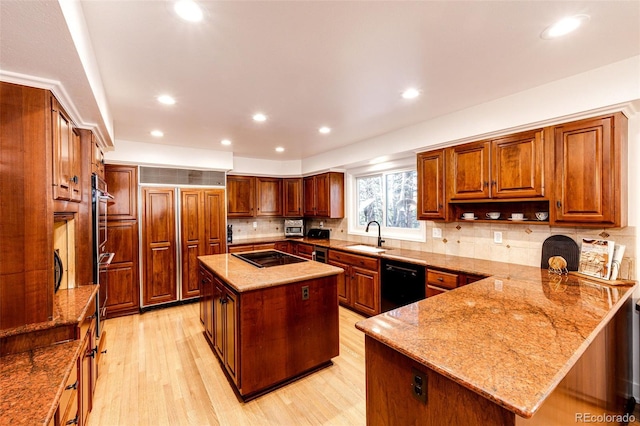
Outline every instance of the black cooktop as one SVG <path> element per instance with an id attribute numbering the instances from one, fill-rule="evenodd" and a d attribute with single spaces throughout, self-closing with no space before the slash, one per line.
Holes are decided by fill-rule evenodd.
<path id="1" fill-rule="evenodd" d="M 234 253 L 231 255 L 257 267 L 261 268 L 291 264 L 308 261 L 305 259 L 301 258 L 277 251 L 273 250 L 266 251 L 241 253 Z"/>

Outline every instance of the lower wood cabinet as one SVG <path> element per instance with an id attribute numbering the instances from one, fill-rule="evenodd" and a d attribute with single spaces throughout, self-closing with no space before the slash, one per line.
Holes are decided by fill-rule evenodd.
<path id="1" fill-rule="evenodd" d="M 425 291 L 426 297 L 431 297 L 480 280 L 487 277 L 484 276 L 453 271 L 445 271 L 428 268 L 426 276 Z"/>
<path id="2" fill-rule="evenodd" d="M 230 246 L 228 246 L 227 251 L 229 253 L 236 253 L 252 251 L 260 250 L 264 250 L 275 249 L 277 243 L 261 243 L 257 244 L 237 244 Z"/>
<path id="3" fill-rule="evenodd" d="M 139 304 L 138 255 L 138 220 L 124 220 L 122 221 L 107 222 L 107 240 L 106 251 L 115 254 L 112 263 L 106 268 L 101 271 L 100 281 L 101 301 L 106 297 L 107 318 L 137 313 L 139 312 Z"/>
<path id="4" fill-rule="evenodd" d="M 310 244 L 301 243 L 297 243 L 296 245 L 295 243 L 295 252 L 294 254 L 309 260 L 313 259 L 314 246 Z"/>
<path id="5" fill-rule="evenodd" d="M 380 298 L 379 259 L 347 253 L 333 249 L 329 251 L 328 262 L 330 264 L 341 268 L 346 272 L 338 277 L 338 299 L 341 305 L 351 308 L 365 315 L 376 315 L 380 313 Z"/>
<path id="6" fill-rule="evenodd" d="M 239 377 L 238 370 L 238 359 L 239 355 L 238 346 L 238 296 L 221 281 L 217 277 L 213 276 L 213 295 L 212 299 L 213 321 L 213 337 L 212 341 L 214 349 L 229 375 L 237 386 Z"/>

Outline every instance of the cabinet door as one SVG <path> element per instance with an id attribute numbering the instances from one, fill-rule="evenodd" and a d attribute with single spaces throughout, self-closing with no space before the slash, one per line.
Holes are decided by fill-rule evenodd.
<path id="1" fill-rule="evenodd" d="M 81 137 L 78 129 L 73 128 L 71 132 L 69 155 L 70 185 L 69 183 L 70 193 L 70 200 L 78 202 L 82 201 L 82 152 Z"/>
<path id="2" fill-rule="evenodd" d="M 301 217 L 303 214 L 303 180 L 300 178 L 291 178 L 289 179 L 283 179 L 284 203 L 284 217 Z"/>
<path id="3" fill-rule="evenodd" d="M 225 315 L 223 307 L 224 291 L 224 284 L 217 278 L 213 276 L 213 284 L 212 307 L 213 317 L 212 315 L 213 324 L 212 342 L 214 349 L 221 360 L 224 360 L 224 347 Z"/>
<path id="4" fill-rule="evenodd" d="M 80 367 L 78 396 L 79 400 L 79 425 L 87 425 L 88 416 L 92 408 L 93 391 L 94 387 L 96 367 L 95 362 L 95 357 L 97 349 L 94 346 L 95 320 L 86 335 L 81 337 L 84 341 L 81 351 L 81 362 Z"/>
<path id="5" fill-rule="evenodd" d="M 543 130 L 526 132 L 492 141 L 491 150 L 492 154 L 491 197 L 496 198 L 536 197 L 544 195 L 543 188 L 544 177 L 543 154 Z"/>
<path id="6" fill-rule="evenodd" d="M 447 158 L 446 171 L 449 198 L 453 200 L 464 199 L 476 199 L 489 198 L 490 194 L 489 190 L 490 172 L 490 142 L 486 141 L 466 144 L 449 148 L 446 151 Z"/>
<path id="7" fill-rule="evenodd" d="M 315 177 L 313 176 L 312 176 L 303 179 L 304 208 L 304 216 L 316 216 L 316 202 L 317 197 L 316 194 Z"/>
<path id="8" fill-rule="evenodd" d="M 181 212 L 181 243 L 182 277 L 181 283 L 182 291 L 182 298 L 185 299 L 199 296 L 200 292 L 198 274 L 199 267 L 198 256 L 203 255 L 205 250 L 204 233 L 203 200 L 204 193 L 200 190 L 182 190 L 180 193 L 181 202 L 180 206 Z"/>
<path id="9" fill-rule="evenodd" d="M 430 220 L 445 219 L 445 173 L 444 150 L 428 152 L 418 154 L 417 159 L 417 164 L 418 198 L 419 202 L 418 219 L 425 220 Z"/>
<path id="10" fill-rule="evenodd" d="M 137 166 L 105 165 L 105 179 L 106 180 L 108 192 L 115 198 L 108 203 L 108 220 L 134 220 L 138 218 L 137 207 L 138 194 L 137 193 L 138 184 L 137 179 Z"/>
<path id="11" fill-rule="evenodd" d="M 342 304 L 348 306 L 352 306 L 351 285 L 352 276 L 351 275 L 351 271 L 349 265 L 339 262 L 334 261 L 330 261 L 329 264 L 343 269 L 344 273 L 337 275 L 337 287 L 338 301 Z"/>
<path id="12" fill-rule="evenodd" d="M 620 173 L 620 160 L 616 159 L 613 136 L 613 117 L 603 117 L 571 123 L 556 127 L 554 132 L 555 156 L 555 222 L 598 223 L 615 223 L 615 209 L 621 207 L 616 201 L 616 174 Z"/>
<path id="13" fill-rule="evenodd" d="M 356 266 L 352 266 L 352 277 L 353 307 L 363 313 L 370 315 L 377 315 L 380 311 L 379 276 L 378 272 L 362 268 Z"/>
<path id="14" fill-rule="evenodd" d="M 275 250 L 281 251 L 287 253 L 292 253 L 291 243 L 287 241 L 277 241 L 279 242 L 275 242 L 274 247 Z"/>
<path id="15" fill-rule="evenodd" d="M 138 228 L 137 221 L 119 221 L 115 222 L 109 221 L 107 225 L 107 236 L 106 251 L 115 254 L 112 262 L 105 271 L 106 278 L 101 281 L 101 298 L 106 297 L 107 316 L 110 317 L 139 312 L 139 295 L 138 264 Z M 105 283 L 103 292 L 103 283 Z"/>
<path id="16" fill-rule="evenodd" d="M 279 217 L 283 215 L 282 188 L 282 178 L 255 177 L 257 207 L 256 212 L 256 216 Z"/>
<path id="17" fill-rule="evenodd" d="M 212 343 L 214 339 L 213 302 L 214 290 L 213 275 L 202 266 L 198 269 L 201 288 L 201 320 L 203 323 L 207 337 Z"/>
<path id="18" fill-rule="evenodd" d="M 71 199 L 71 161 L 73 138 L 72 123 L 69 117 L 56 100 L 51 98 L 52 105 L 53 151 L 53 198 L 59 200 L 67 200 Z"/>
<path id="19" fill-rule="evenodd" d="M 226 230 L 225 223 L 226 219 L 225 200 L 225 193 L 224 189 L 211 189 L 204 191 L 204 231 L 205 249 L 203 254 L 208 255 L 226 253 Z"/>
<path id="20" fill-rule="evenodd" d="M 224 348 L 225 352 L 224 359 L 227 370 L 237 385 L 238 381 L 238 346 L 239 341 L 238 334 L 237 314 L 238 310 L 237 298 L 234 294 L 227 290 L 226 291 L 224 306 L 225 328 L 224 332 L 225 334 L 224 338 L 225 340 Z"/>
<path id="21" fill-rule="evenodd" d="M 254 205 L 255 194 L 254 190 L 255 186 L 255 178 L 247 176 L 227 176 L 227 196 L 228 200 L 227 217 L 251 217 L 255 216 Z"/>
<path id="22" fill-rule="evenodd" d="M 298 243 L 297 245 L 297 249 L 296 254 L 301 257 L 305 258 L 312 261 L 314 248 L 311 244 Z"/>
<path id="23" fill-rule="evenodd" d="M 142 191 L 143 210 L 142 225 L 143 249 L 143 302 L 145 306 L 177 300 L 176 267 L 175 192 L 173 188 L 157 188 L 145 187 Z"/>
<path id="24" fill-rule="evenodd" d="M 317 175 L 315 178 L 315 184 L 316 204 L 315 215 L 321 217 L 330 217 L 331 205 L 330 207 L 331 200 L 330 181 L 328 172 L 325 174 Z"/>

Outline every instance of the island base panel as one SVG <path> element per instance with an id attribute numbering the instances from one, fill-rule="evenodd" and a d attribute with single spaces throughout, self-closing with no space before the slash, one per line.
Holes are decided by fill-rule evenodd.
<path id="1" fill-rule="evenodd" d="M 515 414 L 508 411 L 476 393 L 433 371 L 391 348 L 366 335 L 365 343 L 366 369 L 366 424 L 372 426 L 396 424 L 400 425 L 419 424 L 425 426 L 465 425 L 470 426 L 515 426 Z M 414 378 L 416 371 L 426 377 L 426 385 L 423 385 L 423 392 L 426 392 L 426 404 L 414 397 Z"/>

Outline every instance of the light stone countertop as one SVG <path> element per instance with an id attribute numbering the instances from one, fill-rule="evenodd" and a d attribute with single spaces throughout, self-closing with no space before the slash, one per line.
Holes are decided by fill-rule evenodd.
<path id="1" fill-rule="evenodd" d="M 235 290 L 239 293 L 270 287 L 340 274 L 344 271 L 340 268 L 315 261 L 308 261 L 292 264 L 276 266 L 265 268 L 259 268 L 229 254 L 220 254 L 197 257 L 205 266 L 221 278 Z"/>

